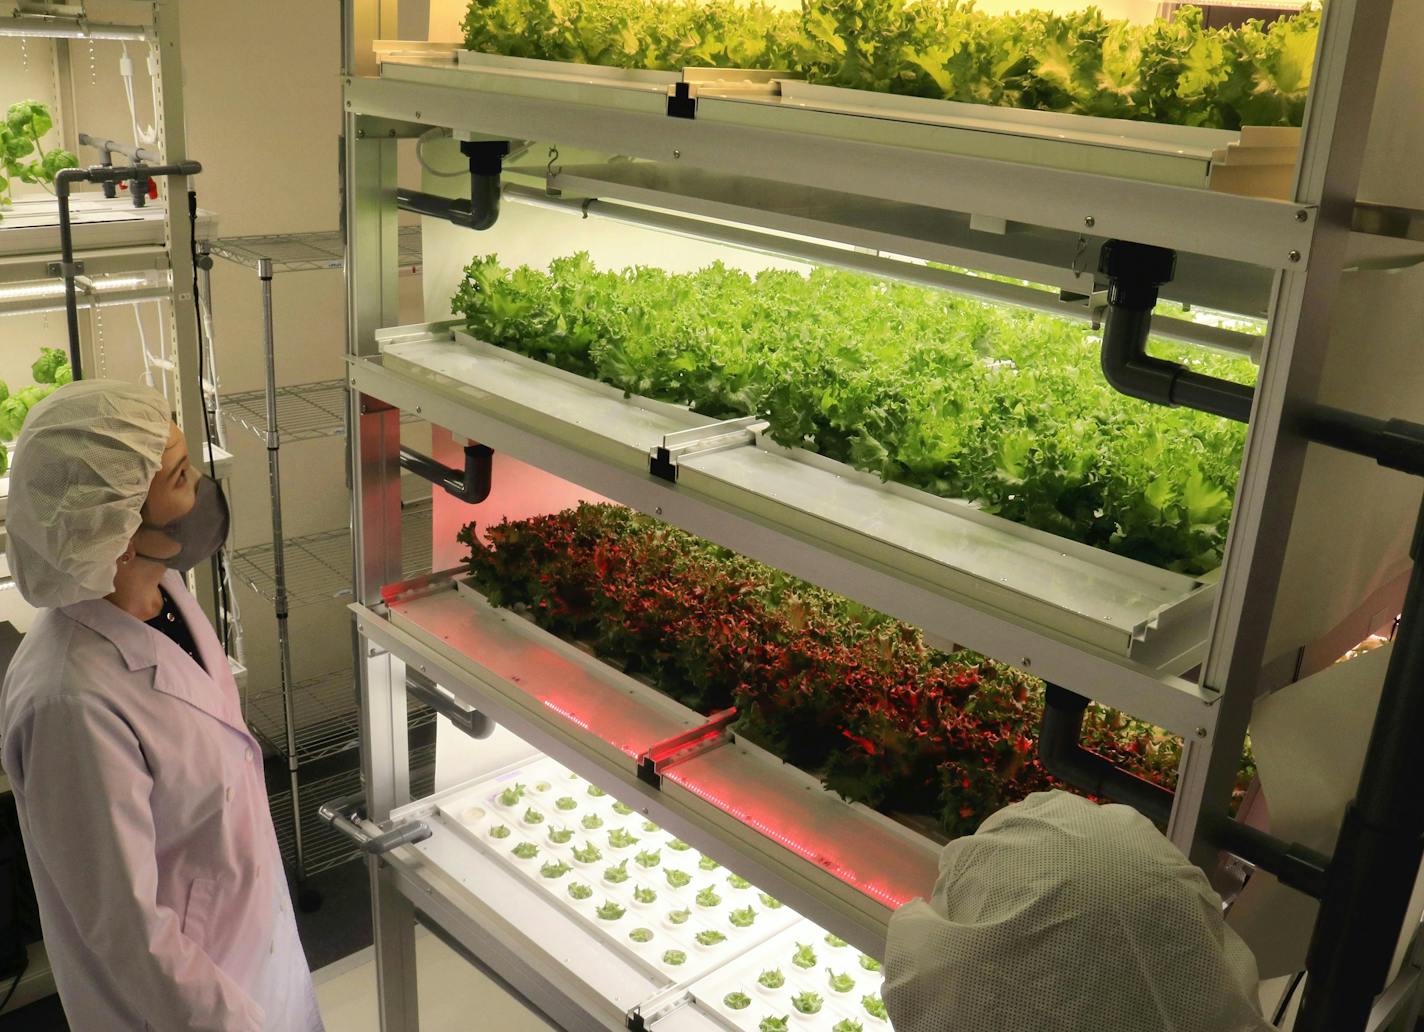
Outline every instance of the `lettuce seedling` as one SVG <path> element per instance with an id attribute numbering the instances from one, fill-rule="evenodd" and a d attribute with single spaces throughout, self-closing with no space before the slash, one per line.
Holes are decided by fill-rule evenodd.
<path id="1" fill-rule="evenodd" d="M 698 943 L 704 946 L 712 946 L 717 945 L 725 941 L 726 937 L 722 932 L 715 930 L 706 930 L 696 934 L 695 938 Z"/>
<path id="2" fill-rule="evenodd" d="M 619 919 L 626 913 L 625 908 L 614 902 L 609 901 L 597 908 L 596 913 L 600 920 L 609 921 L 614 921 Z"/>
<path id="3" fill-rule="evenodd" d="M 798 994 L 792 998 L 793 1007 L 800 1013 L 809 1015 L 819 1013 L 823 1006 L 823 999 L 818 993 L 807 991 Z"/>
<path id="4" fill-rule="evenodd" d="M 696 903 L 700 906 L 706 908 L 712 908 L 720 905 L 721 899 L 713 887 L 709 886 L 697 893 L 696 898 Z"/>
<path id="5" fill-rule="evenodd" d="M 758 979 L 759 984 L 766 988 L 773 989 L 782 988 L 785 984 L 785 977 L 778 967 L 777 969 L 770 969 L 762 972 Z"/>
<path id="6" fill-rule="evenodd" d="M 754 923 L 756 916 L 756 912 L 753 907 L 748 906 L 743 908 L 735 909 L 730 913 L 729 918 L 732 925 L 736 927 L 749 927 Z"/>

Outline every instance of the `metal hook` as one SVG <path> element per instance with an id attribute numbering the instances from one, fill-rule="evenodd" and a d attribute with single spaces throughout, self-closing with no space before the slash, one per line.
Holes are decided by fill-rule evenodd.
<path id="1" fill-rule="evenodd" d="M 546 168 L 546 177 L 552 179 L 561 173 L 562 169 L 557 164 L 560 152 L 557 146 L 550 146 L 548 161 Z"/>

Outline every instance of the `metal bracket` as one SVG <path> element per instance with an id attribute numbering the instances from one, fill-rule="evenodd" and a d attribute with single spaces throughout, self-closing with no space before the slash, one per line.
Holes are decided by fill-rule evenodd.
<path id="1" fill-rule="evenodd" d="M 697 94 L 695 85 L 684 82 L 678 82 L 669 87 L 668 91 L 666 112 L 669 117 L 681 118 L 692 120 L 696 118 L 697 104 Z"/>
<path id="2" fill-rule="evenodd" d="M 64 276 L 66 272 L 65 263 L 56 261 L 46 263 L 46 271 L 49 276 L 56 277 Z M 85 261 L 81 259 L 69 263 L 69 271 L 76 276 L 85 274 Z"/>
<path id="3" fill-rule="evenodd" d="M 757 434 L 770 426 L 762 417 L 751 416 L 723 421 L 665 435 L 661 445 L 650 448 L 650 474 L 673 483 L 677 481 L 677 467 L 681 458 L 690 455 L 722 450 L 754 444 Z"/>
<path id="4" fill-rule="evenodd" d="M 331 801 L 320 806 L 318 812 L 319 817 L 352 840 L 363 853 L 374 856 L 383 855 L 401 846 L 417 843 L 429 838 L 433 831 L 422 821 L 416 820 L 400 823 L 381 833 L 373 836 L 355 822 L 363 818 L 365 803 L 364 792 Z"/>
<path id="5" fill-rule="evenodd" d="M 637 773 L 639 779 L 655 788 L 661 788 L 663 772 L 669 768 L 711 750 L 733 742 L 734 738 L 728 728 L 738 715 L 736 708 L 732 707 L 710 715 L 705 723 L 654 745 L 638 758 Z"/>
<path id="6" fill-rule="evenodd" d="M 484 739 L 489 737 L 497 726 L 493 720 L 479 710 L 465 705 L 438 684 L 419 674 L 407 670 L 407 691 L 410 696 L 434 710 L 447 719 L 464 734 L 474 739 Z"/>

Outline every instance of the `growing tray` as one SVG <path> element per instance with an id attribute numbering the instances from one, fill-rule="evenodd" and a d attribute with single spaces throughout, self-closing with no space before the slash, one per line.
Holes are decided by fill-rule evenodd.
<path id="1" fill-rule="evenodd" d="M 990 515 L 965 502 L 948 500 L 879 479 L 805 451 L 778 446 L 753 423 L 736 446 L 685 454 L 678 460 L 674 490 L 875 570 L 882 570 L 1009 623 L 1162 673 L 1177 674 L 1194 664 L 1204 649 L 1215 584 L 1156 568 Z M 557 442 L 594 462 L 642 477 L 650 476 L 650 456 L 666 443 L 703 431 L 711 421 L 681 407 L 641 398 L 483 343 L 455 329 L 420 327 L 381 332 L 384 369 L 449 392 L 461 405 L 539 439 Z M 996 651 L 967 638 L 952 641 L 992 655 Z"/>
<path id="2" fill-rule="evenodd" d="M 886 816 L 825 789 L 819 780 L 742 740 L 726 739 L 659 765 L 653 778 L 643 760 L 659 753 L 662 746 L 707 726 L 707 718 L 554 636 L 508 610 L 494 608 L 464 581 L 442 578 L 388 598 L 386 616 L 354 606 L 362 633 L 567 767 L 604 787 L 653 821 L 772 893 L 802 914 L 822 922 L 863 949 L 880 952 L 889 916 L 901 903 L 930 893 L 937 875 L 939 844 Z"/>
<path id="3" fill-rule="evenodd" d="M 993 107 L 816 85 L 758 70 L 690 68 L 680 72 L 627 69 L 515 57 L 442 47 L 438 62 L 429 51 L 403 50 L 398 43 L 381 43 L 383 78 L 424 82 L 451 81 L 444 73 L 451 70 L 467 80 L 466 85 L 510 95 L 602 106 L 636 107 L 639 94 L 647 111 L 664 110 L 669 90 L 678 83 L 693 83 L 698 103 L 696 118 L 728 124 L 829 135 L 862 142 L 914 147 L 945 153 L 1107 175 L 1164 185 L 1205 188 L 1209 185 L 1213 153 L 1239 142 L 1239 132 Z"/>

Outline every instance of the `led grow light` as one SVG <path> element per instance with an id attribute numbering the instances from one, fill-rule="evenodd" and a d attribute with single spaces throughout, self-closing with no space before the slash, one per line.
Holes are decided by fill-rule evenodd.
<path id="1" fill-rule="evenodd" d="M 89 40 L 148 41 L 152 31 L 146 26 L 91 22 L 82 17 L 70 18 L 17 14 L 9 18 L 0 20 L 0 37 L 47 38 Z"/>

